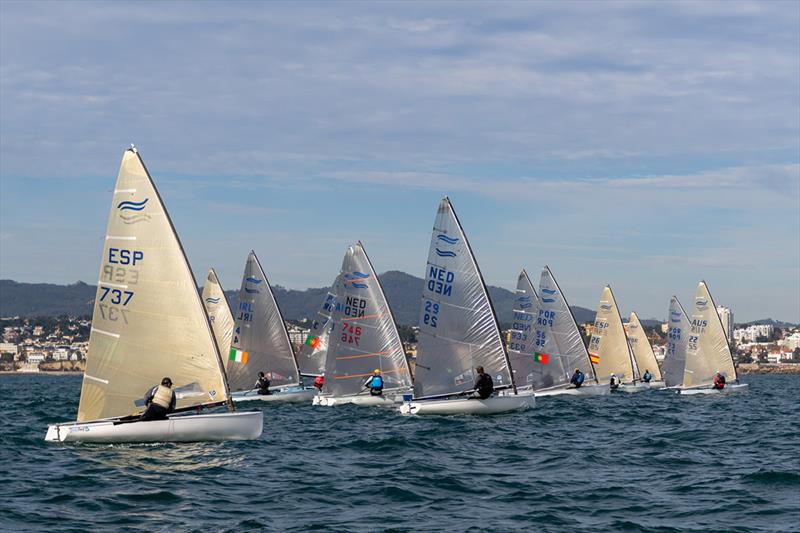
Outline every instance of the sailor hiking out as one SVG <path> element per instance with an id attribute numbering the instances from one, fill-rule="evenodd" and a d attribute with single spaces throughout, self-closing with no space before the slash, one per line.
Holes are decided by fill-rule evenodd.
<path id="1" fill-rule="evenodd" d="M 653 377 L 649 370 L 646 370 L 642 377 L 642 380 L 646 383 L 650 383 Z"/>
<path id="2" fill-rule="evenodd" d="M 726 384 L 726 377 L 719 372 L 717 372 L 713 380 L 713 386 L 712 384 L 713 389 L 720 390 L 724 389 Z"/>
<path id="3" fill-rule="evenodd" d="M 323 389 L 324 383 L 324 373 L 322 373 L 322 374 L 316 377 L 313 383 L 313 386 L 321 393 Z"/>
<path id="4" fill-rule="evenodd" d="M 576 388 L 580 388 L 585 380 L 585 375 L 580 369 L 576 368 L 571 378 L 570 383 Z"/>
<path id="5" fill-rule="evenodd" d="M 172 388 L 172 380 L 168 377 L 164 377 L 159 385 L 152 387 L 145 396 L 145 404 L 147 408 L 140 418 L 141 421 L 163 420 L 167 419 L 167 415 L 175 410 L 176 398 L 175 394 Z"/>
<path id="6" fill-rule="evenodd" d="M 609 384 L 611 391 L 616 391 L 619 387 L 621 383 L 620 379 L 615 375 L 617 374 L 611 374 L 609 381 Z"/>
<path id="7" fill-rule="evenodd" d="M 259 372 L 257 380 L 254 387 L 257 391 L 259 395 L 271 395 L 270 386 L 271 382 L 264 372 Z"/>
<path id="8" fill-rule="evenodd" d="M 476 370 L 478 374 L 474 386 L 475 394 L 472 398 L 485 399 L 490 397 L 494 391 L 493 381 L 490 375 L 484 372 L 484 368 L 482 366 L 478 366 Z"/>
<path id="9" fill-rule="evenodd" d="M 381 396 L 383 391 L 384 383 L 383 378 L 379 369 L 375 369 L 372 376 L 369 377 L 364 383 L 364 387 L 369 389 L 371 396 Z"/>

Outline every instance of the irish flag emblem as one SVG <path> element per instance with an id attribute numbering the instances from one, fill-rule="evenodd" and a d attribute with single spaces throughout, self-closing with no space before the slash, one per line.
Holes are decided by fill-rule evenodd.
<path id="1" fill-rule="evenodd" d="M 535 361 L 545 365 L 549 363 L 549 355 L 545 353 L 538 352 L 534 352 L 534 359 Z"/>
<path id="2" fill-rule="evenodd" d="M 243 364 L 247 364 L 248 352 L 240 350 L 235 348 L 231 348 L 229 356 L 229 360 L 238 362 Z"/>
<path id="3" fill-rule="evenodd" d="M 320 346 L 321 342 L 319 338 L 314 336 L 309 335 L 306 340 L 305 344 L 313 348 L 313 349 L 317 349 Z"/>

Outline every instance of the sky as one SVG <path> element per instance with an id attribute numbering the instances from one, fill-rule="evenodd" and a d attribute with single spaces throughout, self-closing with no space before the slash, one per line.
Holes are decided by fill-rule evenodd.
<path id="1" fill-rule="evenodd" d="M 161 193 L 198 279 L 213 265 L 226 289 L 238 288 L 248 251 L 255 249 L 272 284 L 299 289 L 330 285 L 349 243 L 363 241 L 377 271 L 400 270 L 422 277 L 438 201 L 450 196 L 488 284 L 513 289 L 522 266 L 536 279 L 543 264 L 549 265 L 571 304 L 595 309 L 604 285 L 611 284 L 622 312 L 663 319 L 672 293 L 689 305 L 698 281 L 705 278 L 717 303 L 732 308 L 737 323 L 766 317 L 800 323 L 800 2 L 374 2 L 157 2 L 18 2 L 0 1 L 0 278 L 28 282 L 95 283 L 114 181 L 124 149 L 135 142 Z"/>

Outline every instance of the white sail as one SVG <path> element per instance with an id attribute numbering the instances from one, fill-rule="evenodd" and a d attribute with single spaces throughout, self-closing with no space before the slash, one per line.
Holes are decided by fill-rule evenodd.
<path id="1" fill-rule="evenodd" d="M 223 290 L 214 269 L 210 268 L 203 288 L 202 299 L 215 336 L 220 354 L 223 355 L 228 354 L 230 349 L 234 323 L 232 314 Z"/>
<path id="2" fill-rule="evenodd" d="M 298 368 L 284 321 L 266 276 L 254 252 L 252 250 L 248 257 L 239 294 L 238 303 L 234 315 L 235 322 L 232 343 L 226 362 L 226 371 L 231 392 L 254 389 L 259 371 L 263 371 L 269 378 L 273 388 L 297 385 L 300 381 Z"/>
<path id="3" fill-rule="evenodd" d="M 332 286 L 328 291 L 320 308 L 317 312 L 311 324 L 309 333 L 304 344 L 300 348 L 298 355 L 299 371 L 304 375 L 319 375 L 324 371 L 326 356 L 329 344 L 332 324 L 331 318 L 336 302 L 335 292 L 338 281 L 338 275 Z"/>
<path id="4" fill-rule="evenodd" d="M 716 373 L 720 372 L 728 379 L 738 379 L 729 345 L 715 305 L 705 282 L 701 281 L 698 286 L 695 296 L 694 306 L 690 320 L 690 327 L 687 345 L 686 364 L 683 382 L 684 387 L 693 387 L 711 384 Z"/>
<path id="5" fill-rule="evenodd" d="M 594 369 L 579 329 L 565 297 L 548 266 L 544 266 L 541 274 L 539 288 L 539 305 L 535 328 L 535 342 L 537 351 L 545 353 L 548 359 L 547 372 L 542 375 L 542 382 L 534 387 L 536 390 L 568 384 L 573 371 L 577 368 L 585 374 L 587 381 L 596 381 Z"/>
<path id="6" fill-rule="evenodd" d="M 677 297 L 673 296 L 670 301 L 668 320 L 667 345 L 665 357 L 663 364 L 663 378 L 667 387 L 674 387 L 679 386 L 683 383 L 689 334 L 689 320 Z"/>
<path id="7" fill-rule="evenodd" d="M 494 380 L 496 388 L 513 386 L 507 355 L 501 339 L 498 323 L 482 277 L 465 235 L 448 198 L 444 198 L 439 206 L 433 230 L 424 281 L 419 324 L 420 329 L 414 385 L 414 397 L 419 398 L 460 393 L 473 389 L 476 366 L 482 366 Z"/>
<path id="8" fill-rule="evenodd" d="M 135 148 L 124 153 L 113 195 L 113 200 L 106 232 L 97 291 L 95 299 L 86 371 L 84 375 L 77 418 L 79 422 L 136 414 L 144 411 L 143 396 L 166 375 L 173 380 L 178 408 L 225 401 L 228 394 L 217 346 L 197 289 L 195 280 L 169 216 L 150 176 Z"/>
<path id="9" fill-rule="evenodd" d="M 654 381 L 662 381 L 662 376 L 652 346 L 636 313 L 631 311 L 628 327 L 628 340 L 638 372 L 639 376 L 643 375 L 646 371 L 650 372 Z"/>
<path id="10" fill-rule="evenodd" d="M 325 366 L 325 392 L 335 396 L 355 395 L 364 391 L 363 385 L 368 376 L 372 376 L 375 369 L 380 369 L 384 380 L 384 391 L 410 389 L 412 380 L 404 349 L 390 309 L 377 276 L 361 242 L 349 247 L 343 259 L 342 268 L 336 288 L 336 303 L 332 318 L 333 325 Z"/>
<path id="11" fill-rule="evenodd" d="M 546 371 L 545 367 L 549 362 L 537 343 L 535 327 L 539 308 L 539 298 L 525 269 L 522 269 L 519 274 L 513 305 L 513 319 L 510 338 L 508 345 L 508 356 L 514 376 L 514 381 L 518 387 L 530 386 L 534 388 L 541 385 L 543 376 Z"/>
<path id="12" fill-rule="evenodd" d="M 632 357 L 618 307 L 610 287 L 606 286 L 603 290 L 597 310 L 594 326 L 594 331 L 590 340 L 588 349 L 590 356 L 594 358 L 596 375 L 600 383 L 608 383 L 611 374 L 615 374 L 623 382 L 632 382 L 635 378 Z"/>

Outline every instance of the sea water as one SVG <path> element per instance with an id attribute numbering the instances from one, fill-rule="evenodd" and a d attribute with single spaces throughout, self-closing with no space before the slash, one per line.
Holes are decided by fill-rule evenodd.
<path id="1" fill-rule="evenodd" d="M 75 420 L 81 380 L 78 376 L 4 375 L 0 377 L 0 531 L 14 531 L 399 531 L 798 531 L 800 523 L 800 376 L 744 376 L 751 388 L 743 394 L 682 397 L 666 391 L 596 397 L 550 397 L 539 399 L 533 410 L 499 416 L 402 417 L 391 409 L 344 406 L 333 408 L 276 404 L 262 405 L 265 431 L 259 440 L 244 442 L 135 445 L 46 444 L 43 439 L 48 424 Z"/>

